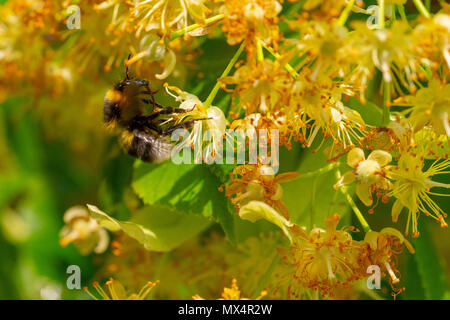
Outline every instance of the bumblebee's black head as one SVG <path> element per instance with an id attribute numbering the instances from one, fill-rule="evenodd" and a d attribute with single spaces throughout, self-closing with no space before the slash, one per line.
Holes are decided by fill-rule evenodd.
<path id="1" fill-rule="evenodd" d="M 143 111 L 143 104 L 141 95 L 144 94 L 152 93 L 149 87 L 149 82 L 146 80 L 137 78 L 130 76 L 129 71 L 130 64 L 126 61 L 126 66 L 125 77 L 120 81 L 114 85 L 114 87 L 107 92 L 104 99 L 104 121 L 113 127 L 116 125 L 125 126 L 136 116 L 141 115 Z M 128 58 L 130 59 L 131 54 Z"/>
<path id="2" fill-rule="evenodd" d="M 125 78 L 118 82 L 114 87 L 116 90 L 123 91 L 129 86 L 132 85 L 140 86 L 144 86 L 144 87 L 149 85 L 149 82 L 146 80 L 140 79 L 130 76 L 130 68 L 131 64 L 130 61 L 131 54 L 129 54 L 128 58 L 125 63 L 126 67 L 125 72 Z"/>
<path id="3" fill-rule="evenodd" d="M 140 96 L 142 87 L 148 87 L 149 83 L 147 80 L 132 78 L 125 78 L 119 82 L 111 89 L 106 94 L 104 100 L 104 121 L 107 123 L 112 124 L 116 122 L 126 122 L 142 112 L 142 104 Z"/>
<path id="4" fill-rule="evenodd" d="M 144 87 L 149 85 L 149 83 L 147 80 L 134 78 L 129 78 L 127 77 L 115 84 L 114 89 L 123 92 L 127 89 L 130 89 L 130 87 Z"/>

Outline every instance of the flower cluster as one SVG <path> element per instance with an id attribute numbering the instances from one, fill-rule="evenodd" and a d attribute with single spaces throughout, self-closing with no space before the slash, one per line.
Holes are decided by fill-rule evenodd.
<path id="1" fill-rule="evenodd" d="M 326 219 L 326 229 L 314 228 L 308 233 L 302 228 L 294 225 L 291 229 L 293 236 L 293 242 L 290 248 L 280 250 L 287 267 L 287 275 L 293 278 L 294 286 L 290 292 L 296 299 L 299 291 L 295 286 L 311 289 L 325 297 L 336 297 L 343 290 L 357 281 L 368 277 L 367 270 L 369 266 L 377 265 L 382 267 L 389 275 L 392 285 L 397 284 L 399 280 L 395 272 L 394 257 L 400 253 L 404 244 L 414 254 L 414 249 L 397 229 L 387 228 L 383 229 L 379 232 L 368 231 L 363 241 L 355 241 L 349 232 L 354 228 L 336 230 L 339 220 L 339 215 L 335 214 Z"/>
<path id="2" fill-rule="evenodd" d="M 222 0 L 77 0 L 79 12 L 72 13 L 70 1 L 10 0 L 0 6 L 0 104 L 16 94 L 27 98 L 27 111 L 34 110 L 47 139 L 66 142 L 90 173 L 78 179 L 100 186 L 98 201 L 113 215 L 73 206 L 65 212 L 59 237 L 61 246 L 75 245 L 82 255 L 99 254 L 103 265 L 95 277 L 116 277 L 106 282 L 106 289 L 95 282 L 96 294 L 87 293 L 96 299 L 147 299 L 157 283 L 150 282 L 132 295 L 125 288 L 136 289 L 149 279 L 161 279 L 159 298 L 173 298 L 180 292 L 195 299 L 215 296 L 223 286 L 222 299 L 243 299 L 237 280 L 246 296 L 285 298 L 356 298 L 358 281 L 368 278 L 367 267 L 378 265 L 397 293 L 403 290 L 395 287 L 401 280 L 397 260 L 403 246 L 415 253 L 406 237 L 420 238 L 425 221 L 433 219 L 443 228 L 447 227 L 445 208 L 437 198 L 449 195 L 450 149 L 450 6 L 442 2 L 431 7 L 418 0 L 405 9 L 405 1 L 380 1 L 375 26 L 362 21 L 369 13 L 368 4 L 361 0 Z M 147 115 L 163 121 L 145 127 L 145 134 L 168 136 L 154 127 L 171 124 L 188 134 L 173 148 L 189 158 L 193 148 L 195 169 L 185 166 L 179 172 L 174 163 L 148 165 L 138 161 L 121 177 L 121 157 L 109 160 L 120 151 L 104 143 L 108 136 L 101 126 L 103 94 L 124 75 L 148 80 L 153 106 L 148 100 Z M 358 237 L 354 226 L 337 228 L 341 218 L 337 206 L 346 206 L 358 220 L 365 235 Z M 267 132 L 257 145 L 229 134 L 229 129 L 241 132 Z M 245 157 L 241 163 L 223 163 L 224 150 L 244 149 Z M 170 211 L 162 223 L 151 215 L 140 216 L 141 208 Z M 390 221 L 373 229 L 365 219 L 367 212 Z M 385 225 L 403 220 L 402 211 L 407 211 L 405 233 Z M 211 223 L 219 222 L 226 236 L 211 235 Z M 69 27 L 74 15 L 81 14 L 81 29 Z M 100 168 L 111 174 L 112 178 L 92 178 Z M 133 205 L 126 201 L 125 192 L 133 193 Z M 2 145 L 6 132 L 0 131 L 0 152 Z M 234 55 L 223 57 L 231 45 Z M 251 160 L 252 149 L 261 153 Z M 170 286 L 180 278 L 186 283 Z M 266 159 L 276 158 L 270 167 Z M 107 145 L 106 150 L 92 145 Z"/>

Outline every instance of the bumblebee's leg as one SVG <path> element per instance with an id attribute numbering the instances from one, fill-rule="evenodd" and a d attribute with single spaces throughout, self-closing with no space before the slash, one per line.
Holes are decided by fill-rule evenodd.
<path id="1" fill-rule="evenodd" d="M 147 86 L 149 85 L 144 85 L 144 88 L 147 90 L 140 92 L 143 94 L 147 94 L 151 96 L 155 95 L 158 91 L 159 90 L 151 91 L 151 89 Z"/>
<path id="2" fill-rule="evenodd" d="M 157 115 L 153 114 L 154 115 L 144 116 L 138 116 L 134 118 L 131 122 L 129 131 L 133 131 L 134 129 L 138 129 L 144 127 L 155 131 L 160 134 L 162 134 L 162 130 L 158 123 L 153 122 Z"/>
<path id="3" fill-rule="evenodd" d="M 134 83 L 135 84 L 138 86 L 145 87 L 143 88 L 147 90 L 142 92 L 145 93 L 152 95 L 156 94 L 159 91 L 152 91 L 149 86 L 149 82 L 147 80 L 141 79 L 130 79 L 132 80 L 128 80 L 127 83 L 128 84 Z"/>
<path id="4" fill-rule="evenodd" d="M 161 107 L 159 104 L 157 104 L 154 98 L 154 93 L 155 95 L 158 91 L 159 90 L 153 91 L 150 89 L 148 81 L 139 79 L 137 79 L 136 78 L 135 83 L 142 86 L 147 90 L 143 92 L 149 95 L 150 95 L 153 106 L 155 108 L 156 106 Z"/>
<path id="5" fill-rule="evenodd" d="M 172 133 L 174 131 L 182 128 L 187 129 L 193 126 L 195 123 L 197 121 L 208 120 L 212 118 L 199 118 L 197 119 L 191 119 L 174 126 L 168 129 L 161 132 L 162 135 L 168 135 Z"/>
<path id="6" fill-rule="evenodd" d="M 165 115 L 174 113 L 177 114 L 187 113 L 193 110 L 189 110 L 181 108 L 167 107 L 163 107 L 161 111 L 155 112 L 159 115 L 161 114 Z"/>
<path id="7" fill-rule="evenodd" d="M 177 114 L 186 113 L 192 111 L 190 110 L 183 109 L 181 108 L 165 107 L 161 107 L 161 110 L 158 111 L 150 115 L 143 117 L 144 118 L 148 121 L 154 120 L 155 119 L 160 115 L 165 115 L 174 113 Z"/>
<path id="8" fill-rule="evenodd" d="M 152 105 L 153 105 L 153 107 L 164 108 L 163 106 L 159 104 L 155 101 L 154 100 L 153 96 L 152 95 L 152 100 L 147 99 L 143 98 L 142 101 L 147 104 Z"/>
<path id="9" fill-rule="evenodd" d="M 160 107 L 160 105 L 156 103 L 156 102 L 153 95 L 157 93 L 157 91 L 152 91 L 149 86 L 149 82 L 147 80 L 141 79 L 129 79 L 131 80 L 127 80 L 126 83 L 129 84 L 133 83 L 139 86 L 141 86 L 145 88 L 147 90 L 141 93 L 144 93 L 149 94 L 151 98 L 151 103 L 152 103 L 154 108 L 157 106 Z M 144 102 L 150 104 L 150 103 L 147 102 L 143 100 Z M 145 99 L 145 100 L 149 101 L 146 99 Z"/>
<path id="10" fill-rule="evenodd" d="M 139 121 L 143 122 L 146 127 L 154 130 L 160 134 L 164 134 L 165 131 L 162 131 L 160 127 L 153 122 L 159 115 L 176 114 L 180 114 L 189 112 L 192 110 L 188 110 L 180 108 L 166 107 L 162 107 L 164 108 L 150 115 L 146 116 L 141 116 Z M 169 135 L 173 131 L 179 128 L 189 128 L 193 125 L 195 121 L 200 120 L 206 120 L 211 118 L 203 118 L 199 119 L 191 119 L 171 128 L 176 128 L 171 131 L 165 130 Z"/>
<path id="11" fill-rule="evenodd" d="M 154 121 L 159 115 L 164 114 L 169 114 L 174 113 L 173 110 L 182 112 L 179 110 L 185 111 L 184 109 L 174 108 L 169 107 L 164 109 L 147 116 L 139 116 L 134 118 L 133 121 L 134 123 L 129 127 L 134 128 L 145 127 L 153 130 L 160 134 L 164 135 L 166 132 L 170 133 L 174 130 L 181 128 L 189 128 L 193 125 L 195 121 L 200 120 L 206 120 L 210 118 L 192 119 L 184 122 L 175 126 L 170 129 L 163 131 L 159 124 Z M 171 131 L 169 131 L 173 128 L 175 128 Z"/>

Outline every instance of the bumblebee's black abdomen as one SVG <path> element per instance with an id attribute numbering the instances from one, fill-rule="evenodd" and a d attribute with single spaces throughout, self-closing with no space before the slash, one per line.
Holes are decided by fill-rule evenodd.
<path id="1" fill-rule="evenodd" d="M 147 162 L 162 162 L 170 159 L 171 153 L 173 146 L 165 137 L 160 137 L 156 136 L 149 132 L 139 129 L 135 129 L 131 131 L 127 131 L 122 134 L 122 143 L 125 149 L 130 155 L 140 159 Z"/>

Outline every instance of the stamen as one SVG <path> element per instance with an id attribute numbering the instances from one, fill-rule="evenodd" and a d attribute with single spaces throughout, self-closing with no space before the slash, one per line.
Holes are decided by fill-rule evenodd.
<path id="1" fill-rule="evenodd" d="M 397 278 L 389 263 L 386 261 L 385 260 L 384 264 L 392 280 L 392 283 L 395 284 L 399 283 L 400 280 Z"/>

